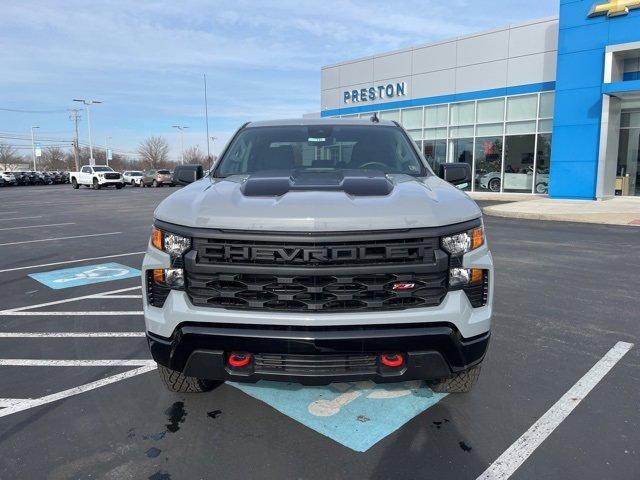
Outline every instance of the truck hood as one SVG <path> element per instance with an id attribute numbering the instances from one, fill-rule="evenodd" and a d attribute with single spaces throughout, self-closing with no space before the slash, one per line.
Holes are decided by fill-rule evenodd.
<path id="1" fill-rule="evenodd" d="M 463 192 L 437 177 L 416 178 L 408 175 L 386 175 L 392 186 L 390 193 L 383 195 L 352 194 L 342 191 L 304 189 L 288 191 L 280 195 L 262 196 L 248 195 L 243 188 L 248 179 L 246 175 L 217 179 L 208 177 L 183 188 L 165 199 L 156 209 L 155 218 L 162 221 L 187 227 L 259 231 L 316 232 L 332 232 L 403 229 L 444 226 L 472 220 L 481 217 L 481 211 L 474 201 Z"/>

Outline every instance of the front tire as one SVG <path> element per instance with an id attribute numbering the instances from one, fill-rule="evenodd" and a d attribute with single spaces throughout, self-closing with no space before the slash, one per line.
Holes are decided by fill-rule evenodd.
<path id="1" fill-rule="evenodd" d="M 177 393 L 199 393 L 208 392 L 222 383 L 210 380 L 196 378 L 183 375 L 181 372 L 175 371 L 161 365 L 158 365 L 158 369 L 162 382 L 169 391 Z"/>
<path id="2" fill-rule="evenodd" d="M 535 189 L 536 193 L 541 194 L 546 194 L 548 191 L 548 185 L 544 183 L 538 183 Z"/>
<path id="3" fill-rule="evenodd" d="M 159 186 L 159 183 L 155 180 L 153 180 L 152 185 L 155 189 L 156 188 Z"/>
<path id="4" fill-rule="evenodd" d="M 79 186 L 76 179 L 74 177 L 72 180 L 72 187 L 77 190 L 78 188 L 79 190 Z"/>
<path id="5" fill-rule="evenodd" d="M 116 184 L 116 189 L 118 189 L 118 190 L 123 188 L 124 186 L 124 184 Z"/>
<path id="6" fill-rule="evenodd" d="M 465 371 L 455 373 L 451 378 L 442 379 L 434 381 L 427 382 L 429 387 L 436 393 L 467 393 L 471 391 L 477 380 L 480 374 L 481 369 L 481 365 L 477 365 Z"/>
<path id="7" fill-rule="evenodd" d="M 488 186 L 490 191 L 493 192 L 500 192 L 500 190 L 501 182 L 499 178 L 494 178 L 489 181 Z"/>
<path id="8" fill-rule="evenodd" d="M 94 190 L 99 190 L 101 189 L 101 185 L 99 184 L 98 180 L 94 178 L 92 186 Z"/>

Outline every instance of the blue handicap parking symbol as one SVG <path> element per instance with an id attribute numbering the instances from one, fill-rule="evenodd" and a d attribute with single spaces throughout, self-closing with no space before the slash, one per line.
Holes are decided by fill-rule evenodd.
<path id="1" fill-rule="evenodd" d="M 377 385 L 372 382 L 341 383 L 333 384 L 327 387 L 309 387 L 293 384 L 261 381 L 256 384 L 245 384 L 230 382 L 230 384 L 251 396 L 268 404 L 277 410 L 310 428 L 356 451 L 363 452 L 442 399 L 446 394 L 435 393 L 422 382 L 409 382 L 385 385 Z"/>
<path id="2" fill-rule="evenodd" d="M 140 276 L 140 271 L 130 267 L 116 263 L 106 263 L 104 264 L 94 265 L 63 269 L 46 272 L 31 274 L 29 276 L 39 282 L 53 289 L 61 289 L 91 284 L 131 278 Z"/>

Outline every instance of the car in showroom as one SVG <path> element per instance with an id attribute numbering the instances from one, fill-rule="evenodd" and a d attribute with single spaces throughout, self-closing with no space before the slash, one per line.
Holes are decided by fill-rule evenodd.
<path id="1" fill-rule="evenodd" d="M 505 190 L 522 190 L 530 192 L 533 185 L 533 168 L 529 167 L 519 172 L 504 172 Z M 477 183 L 480 189 L 495 192 L 500 192 L 502 179 L 500 172 L 492 171 L 479 176 Z M 548 191 L 548 186 L 549 172 L 539 172 L 536 176 L 536 183 L 534 192 L 538 194 L 546 194 Z"/>
<path id="2" fill-rule="evenodd" d="M 310 119 L 247 123 L 237 131 L 209 176 L 193 182 L 164 199 L 155 210 L 152 233 L 142 267 L 143 301 L 147 340 L 165 386 L 173 392 L 204 392 L 224 381 L 255 382 L 262 379 L 316 385 L 350 381 L 399 382 L 424 379 L 435 392 L 469 392 L 477 379 L 489 344 L 494 286 L 492 257 L 486 241 L 481 210 L 471 198 L 454 186 L 472 182 L 468 163 L 441 164 L 437 176 L 405 130 L 395 122 L 378 120 L 376 116 L 371 119 Z"/>

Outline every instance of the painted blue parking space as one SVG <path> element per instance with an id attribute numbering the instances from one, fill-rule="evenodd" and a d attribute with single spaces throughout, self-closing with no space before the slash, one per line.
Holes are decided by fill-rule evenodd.
<path id="1" fill-rule="evenodd" d="M 104 263 L 106 264 L 92 265 L 51 271 L 32 274 L 28 276 L 52 289 L 63 289 L 85 285 L 119 280 L 136 277 L 140 276 L 140 271 L 130 267 L 116 263 Z"/>
<path id="2" fill-rule="evenodd" d="M 261 381 L 255 384 L 229 383 L 233 386 L 253 397 L 266 403 L 285 415 L 355 451 L 364 452 L 381 440 L 395 431 L 413 418 L 439 402 L 446 394 L 435 393 L 421 382 L 410 382 L 388 385 L 377 385 L 373 382 L 339 383 L 324 387 L 306 387 L 300 385 Z"/>

